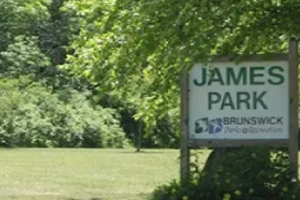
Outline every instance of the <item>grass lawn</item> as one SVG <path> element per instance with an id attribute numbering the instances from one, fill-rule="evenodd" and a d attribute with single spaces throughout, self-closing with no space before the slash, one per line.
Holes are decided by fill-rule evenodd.
<path id="1" fill-rule="evenodd" d="M 0 200 L 139 200 L 146 199 L 147 195 L 157 186 L 179 178 L 179 150 L 146 150 L 142 153 L 135 153 L 133 149 L 126 150 L 120 149 L 117 150 L 113 149 L 0 149 Z M 201 157 L 205 160 L 209 152 L 207 150 Z"/>

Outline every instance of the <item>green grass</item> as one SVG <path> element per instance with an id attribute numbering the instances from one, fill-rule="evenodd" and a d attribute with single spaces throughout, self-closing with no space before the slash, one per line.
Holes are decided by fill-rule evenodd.
<path id="1" fill-rule="evenodd" d="M 141 153 L 135 153 L 133 148 L 129 150 L 89 149 L 0 149 L 0 200 L 90 200 L 94 199 L 105 200 L 140 200 L 145 199 L 157 186 L 179 178 L 179 150 L 145 150 Z M 208 151 L 202 157 L 205 161 Z"/>

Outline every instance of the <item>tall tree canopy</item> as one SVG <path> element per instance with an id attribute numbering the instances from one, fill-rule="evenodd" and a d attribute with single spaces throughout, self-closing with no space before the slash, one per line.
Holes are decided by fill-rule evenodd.
<path id="1" fill-rule="evenodd" d="M 144 96 L 140 112 L 146 114 L 148 120 L 157 113 L 163 113 L 178 105 L 179 95 L 179 74 L 182 69 L 191 67 L 195 61 L 207 61 L 209 54 L 217 54 L 222 55 L 238 53 L 242 54 L 267 52 L 272 53 L 284 52 L 290 37 L 299 35 L 300 28 L 297 24 L 297 17 L 300 13 L 300 1 L 292 0 L 228 0 L 224 1 L 214 0 L 197 1 L 193 0 L 154 0 L 150 1 L 142 0 L 137 1 L 129 0 L 108 0 L 99 2 L 95 0 L 87 1 L 70 0 L 65 6 L 68 10 L 74 10 L 80 15 L 82 28 L 79 36 L 72 45 L 75 53 L 68 57 L 68 64 L 64 67 L 78 74 L 84 75 L 95 83 L 100 83 L 102 89 L 108 91 L 113 89 L 125 92 L 131 96 L 139 91 Z"/>
<path id="2" fill-rule="evenodd" d="M 50 2 L 49 0 L 2 0 L 0 3 L 0 42 L 1 40 L 0 47 L 0 51 L 6 50 L 6 47 L 14 41 L 14 37 L 21 35 L 30 36 L 35 35 L 35 34 L 39 27 L 42 22 L 48 19 L 49 15 L 48 10 L 47 12 L 47 7 Z"/>

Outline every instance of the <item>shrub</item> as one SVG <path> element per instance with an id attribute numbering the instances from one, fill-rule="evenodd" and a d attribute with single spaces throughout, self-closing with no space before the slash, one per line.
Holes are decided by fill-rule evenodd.
<path id="1" fill-rule="evenodd" d="M 142 117 L 142 126 L 143 130 L 142 141 L 142 148 L 178 148 L 180 141 L 180 112 L 178 108 L 170 109 L 168 113 L 160 118 L 156 117 L 156 122 L 152 129 L 147 131 L 144 119 Z M 137 102 L 141 99 L 137 98 L 131 102 L 114 93 L 104 95 L 99 93 L 99 91 L 93 91 L 94 95 L 90 95 L 94 98 L 91 98 L 94 104 L 99 104 L 118 110 L 121 116 L 120 119 L 122 127 L 126 134 L 127 138 L 131 140 L 136 147 L 138 142 L 139 137 L 139 133 L 141 122 L 134 117 L 137 113 Z"/>
<path id="2" fill-rule="evenodd" d="M 179 148 L 180 140 L 180 120 L 179 109 L 171 109 L 166 116 L 157 120 L 156 124 L 152 131 L 147 135 L 145 135 L 144 144 L 145 146 L 155 148 Z"/>
<path id="3" fill-rule="evenodd" d="M 204 171 L 193 173 L 189 184 L 183 185 L 175 181 L 169 184 L 160 186 L 154 191 L 152 199 L 155 200 L 235 200 L 283 200 L 300 199 L 300 184 L 296 182 L 290 177 L 287 152 L 281 151 L 276 152 L 263 148 L 245 148 L 229 152 L 226 157 L 220 158 L 220 165 L 218 165 L 216 173 L 212 174 L 208 174 Z"/>
<path id="4" fill-rule="evenodd" d="M 106 109 L 101 107 L 93 108 L 86 99 L 84 95 L 73 90 L 67 90 L 56 93 L 52 93 L 40 84 L 35 82 L 32 83 L 27 79 L 22 78 L 17 80 L 13 79 L 0 79 L 0 146 L 47 147 L 123 147 L 127 145 L 127 141 L 124 133 L 120 126 L 116 111 L 112 109 Z"/>

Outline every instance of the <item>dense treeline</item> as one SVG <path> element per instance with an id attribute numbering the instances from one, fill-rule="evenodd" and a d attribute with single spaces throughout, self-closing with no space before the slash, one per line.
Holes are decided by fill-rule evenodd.
<path id="1" fill-rule="evenodd" d="M 74 47 L 70 46 L 79 35 L 82 30 L 81 18 L 76 11 L 72 9 L 66 10 L 66 0 L 5 0 L 0 2 L 0 99 L 0 146 L 8 147 L 123 147 L 140 145 L 144 147 L 178 147 L 179 140 L 178 117 L 178 111 L 174 110 L 158 119 L 154 125 L 150 128 L 146 126 L 143 119 L 138 120 L 135 116 L 137 115 L 137 108 L 141 99 L 138 94 L 131 99 L 125 97 L 120 93 L 105 92 L 101 90 L 102 83 L 109 81 L 103 76 L 96 83 L 61 68 L 66 62 L 66 58 L 74 54 Z"/>

